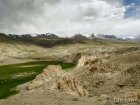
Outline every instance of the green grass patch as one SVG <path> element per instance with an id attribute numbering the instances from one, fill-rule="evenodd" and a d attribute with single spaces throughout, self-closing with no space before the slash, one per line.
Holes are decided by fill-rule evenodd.
<path id="1" fill-rule="evenodd" d="M 7 97 L 15 94 L 18 93 L 18 90 L 16 90 L 16 86 L 17 86 L 32 80 L 34 79 L 36 75 L 40 74 L 43 70 L 45 68 L 49 65 L 61 65 L 63 69 L 68 70 L 66 69 L 71 68 L 75 66 L 74 64 L 68 63 L 64 63 L 60 61 L 34 61 L 36 62 L 31 62 L 18 64 L 14 64 L 8 65 L 0 66 L 0 99 L 7 98 Z"/>

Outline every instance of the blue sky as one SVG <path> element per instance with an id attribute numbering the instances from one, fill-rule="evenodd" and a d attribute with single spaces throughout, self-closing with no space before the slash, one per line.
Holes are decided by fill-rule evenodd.
<path id="1" fill-rule="evenodd" d="M 133 17 L 138 18 L 140 18 L 140 0 L 124 0 L 124 5 L 127 6 L 128 6 L 128 7 L 125 13 L 125 18 Z"/>

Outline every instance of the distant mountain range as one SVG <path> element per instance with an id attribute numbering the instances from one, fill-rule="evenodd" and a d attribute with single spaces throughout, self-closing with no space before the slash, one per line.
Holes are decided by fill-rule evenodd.
<path id="1" fill-rule="evenodd" d="M 135 39 L 132 40 L 140 42 L 140 35 L 139 35 L 133 38 Z"/>
<path id="2" fill-rule="evenodd" d="M 48 33 L 46 34 L 38 34 L 34 37 L 39 38 L 43 38 L 54 39 L 58 39 L 61 38 L 56 35 L 52 33 Z"/>
<path id="3" fill-rule="evenodd" d="M 123 37 L 122 39 L 129 41 L 131 41 L 140 42 L 140 35 L 132 37 Z"/>
<path id="4" fill-rule="evenodd" d="M 115 39 L 120 40 L 133 41 L 140 42 L 140 35 L 133 37 L 121 37 L 123 38 L 119 37 L 118 37 L 114 35 L 106 35 L 102 34 L 94 35 L 94 33 L 90 35 L 90 38 L 93 39 L 97 38 L 102 39 Z"/>
<path id="5" fill-rule="evenodd" d="M 135 37 L 125 38 L 118 38 L 117 36 L 113 35 L 108 35 L 100 34 L 96 35 L 93 33 L 89 35 L 91 36 L 87 37 L 81 34 L 75 34 L 74 36 L 67 38 L 69 37 L 60 37 L 55 34 L 51 33 L 41 34 L 37 34 L 34 36 L 33 36 L 30 34 L 17 35 L 13 34 L 9 34 L 7 35 L 3 33 L 0 33 L 0 42 L 4 41 L 11 42 L 9 41 L 13 41 L 17 40 L 15 41 L 26 42 L 31 43 L 43 46 L 44 47 L 51 47 L 56 45 L 65 44 L 73 43 L 77 43 L 81 42 L 85 40 L 93 40 L 97 39 L 110 40 L 117 40 L 132 41 L 140 42 L 140 35 Z"/>

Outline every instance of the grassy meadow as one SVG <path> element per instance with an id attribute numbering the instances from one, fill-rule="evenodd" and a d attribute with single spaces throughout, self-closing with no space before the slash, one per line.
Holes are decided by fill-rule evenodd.
<path id="1" fill-rule="evenodd" d="M 45 68 L 49 65 L 61 65 L 63 69 L 67 70 L 67 69 L 75 66 L 74 64 L 68 63 L 64 63 L 60 61 L 34 61 L 36 62 L 32 62 L 17 64 L 12 64 L 8 65 L 0 66 L 0 99 L 6 98 L 11 95 L 13 95 L 19 92 L 16 88 L 16 86 L 17 86 L 32 80 L 36 77 L 35 76 L 42 72 L 44 68 Z"/>

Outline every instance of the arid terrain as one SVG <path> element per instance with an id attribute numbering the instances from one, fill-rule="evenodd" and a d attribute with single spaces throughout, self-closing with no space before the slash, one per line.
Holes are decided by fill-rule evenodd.
<path id="1" fill-rule="evenodd" d="M 140 0 L 0 0 L 0 105 L 140 105 Z"/>
<path id="2" fill-rule="evenodd" d="M 42 47 L 34 44 L 16 43 L 11 43 L 9 44 L 4 42 L 0 43 L 0 65 L 4 65 L 21 63 L 33 61 L 62 61 L 65 63 L 72 63 L 77 65 L 73 67 L 66 70 L 61 67 L 60 64 L 54 64 L 46 65 L 46 68 L 39 74 L 33 80 L 23 84 L 16 87 L 20 92 L 5 99 L 0 99 L 0 105 L 118 105 L 116 104 L 123 105 L 138 105 L 140 98 L 140 43 L 115 40 L 87 40 L 80 43 L 76 43 L 61 45 L 54 46 L 49 48 Z M 29 67 L 34 65 L 26 65 L 22 67 Z"/>

